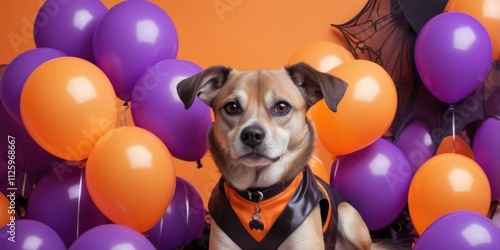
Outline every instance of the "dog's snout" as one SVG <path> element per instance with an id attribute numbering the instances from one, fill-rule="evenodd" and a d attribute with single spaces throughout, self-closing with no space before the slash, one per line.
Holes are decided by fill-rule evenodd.
<path id="1" fill-rule="evenodd" d="M 247 145 L 253 147 L 260 144 L 263 141 L 265 137 L 265 131 L 259 126 L 255 125 L 251 125 L 243 129 L 243 130 L 240 137 L 243 142 Z"/>

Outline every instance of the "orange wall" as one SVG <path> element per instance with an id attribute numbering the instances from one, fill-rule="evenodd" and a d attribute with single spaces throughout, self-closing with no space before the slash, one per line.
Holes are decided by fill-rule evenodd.
<path id="1" fill-rule="evenodd" d="M 340 0 L 316 0 L 312 1 L 298 0 L 152 0 L 169 14 L 177 27 L 180 39 L 179 58 L 192 61 L 204 67 L 214 64 L 224 64 L 239 69 L 276 68 L 284 65 L 293 52 L 310 41 L 319 40 L 324 40 L 341 43 L 341 39 L 329 24 L 347 21 L 361 9 L 367 0 L 344 1 Z M 34 17 L 45 0 L 1 0 L 0 5 L 0 64 L 7 63 L 22 51 L 34 48 L 33 35 L 32 36 Z M 121 2 L 121 0 L 102 0 L 109 7 Z"/>

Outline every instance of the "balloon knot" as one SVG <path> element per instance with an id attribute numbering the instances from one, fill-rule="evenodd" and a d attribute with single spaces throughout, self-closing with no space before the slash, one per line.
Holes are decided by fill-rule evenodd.
<path id="1" fill-rule="evenodd" d="M 201 159 L 200 159 L 196 161 L 197 167 L 197 169 L 201 169 L 203 166 L 201 162 Z"/>
<path id="2" fill-rule="evenodd" d="M 87 159 L 85 159 L 83 160 L 78 163 L 78 166 L 80 169 L 84 169 L 85 168 L 87 163 Z"/>

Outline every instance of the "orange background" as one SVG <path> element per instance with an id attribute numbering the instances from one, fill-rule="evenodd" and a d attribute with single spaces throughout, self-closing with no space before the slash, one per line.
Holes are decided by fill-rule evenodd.
<path id="1" fill-rule="evenodd" d="M 356 15 L 365 4 L 367 0 L 318 0 L 312 1 L 294 0 L 152 0 L 169 14 L 176 26 L 179 36 L 179 49 L 178 58 L 191 61 L 205 68 L 215 64 L 227 65 L 241 70 L 267 68 L 279 68 L 285 65 L 290 57 L 296 50 L 313 41 L 322 40 L 344 44 L 343 38 L 329 24 L 334 23 L 344 23 Z M 7 64 L 19 53 L 35 47 L 32 34 L 35 15 L 45 0 L 0 0 L 0 64 Z M 205 167 L 197 171 L 196 164 L 175 160 L 177 174 L 195 185 L 205 201 L 206 201 L 219 176 L 209 156 L 201 160 Z M 317 155 L 329 170 L 333 157 L 319 144 Z M 110 8 L 121 0 L 102 0 Z"/>
<path id="2" fill-rule="evenodd" d="M 367 0 L 353 0 L 349 1 L 335 0 L 317 0 L 313 1 L 293 0 L 151 0 L 162 8 L 172 17 L 178 31 L 180 42 L 178 58 L 192 61 L 204 67 L 214 64 L 224 64 L 240 69 L 275 68 L 283 66 L 295 50 L 314 40 L 323 40 L 335 42 L 343 41 L 329 24 L 334 23 L 340 23 L 350 20 L 364 5 Z M 32 34 L 34 18 L 39 8 L 46 1 L 40 0 L 1 0 L 0 5 L 0 64 L 7 63 L 21 52 L 35 47 Z M 102 0 L 109 8 L 122 0 Z"/>

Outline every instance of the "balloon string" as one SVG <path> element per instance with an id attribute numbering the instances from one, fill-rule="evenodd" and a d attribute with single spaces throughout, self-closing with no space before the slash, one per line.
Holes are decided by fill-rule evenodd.
<path id="1" fill-rule="evenodd" d="M 26 170 L 24 170 L 23 179 L 21 192 L 21 196 L 26 197 L 26 193 L 25 195 L 26 189 L 27 175 Z"/>
<path id="2" fill-rule="evenodd" d="M 123 106 L 125 106 L 125 109 L 121 120 L 122 126 L 126 126 L 127 114 L 127 112 L 130 107 L 131 106 L 127 103 L 129 102 L 124 102 Z"/>
<path id="3" fill-rule="evenodd" d="M 189 183 L 195 183 L 194 180 L 195 180 L 197 176 L 196 175 L 199 169 L 200 168 L 196 168 L 195 171 L 194 171 L 192 176 L 191 179 L 192 182 Z"/>
<path id="4" fill-rule="evenodd" d="M 76 238 L 80 237 L 79 236 L 80 220 L 80 218 L 81 202 L 82 190 L 83 178 L 83 174 L 84 170 L 79 170 L 81 171 L 80 174 L 79 186 L 78 195 L 77 216 L 76 227 Z"/>
<path id="5" fill-rule="evenodd" d="M 450 104 L 449 110 L 452 112 L 452 153 L 455 153 L 456 144 L 455 146 L 456 138 L 455 117 L 455 113 L 453 104 Z"/>
<path id="6" fill-rule="evenodd" d="M 189 195 L 188 191 L 189 192 L 185 184 L 183 184 L 184 194 L 185 192 L 185 199 L 186 213 L 186 217 L 185 221 L 186 225 L 185 229 L 186 228 L 184 236 L 184 238 L 183 242 L 186 243 L 188 230 L 189 228 L 189 220 L 190 208 Z"/>
<path id="7" fill-rule="evenodd" d="M 338 156 L 335 162 L 336 163 L 335 166 L 333 176 L 333 182 L 335 182 L 337 173 L 339 166 L 340 158 L 339 160 Z"/>
<path id="8" fill-rule="evenodd" d="M 196 161 L 197 167 L 194 171 L 192 176 L 191 178 L 191 182 L 189 183 L 195 183 L 194 181 L 197 177 L 197 173 L 203 166 L 201 162 L 201 159 L 200 159 Z M 186 198 L 186 205 L 190 204 L 188 202 L 187 196 Z M 189 211 L 189 207 L 187 205 L 187 212 Z M 184 188 L 186 193 L 187 192 L 186 189 L 185 185 Z M 187 226 L 186 224 L 186 228 L 188 228 Z"/>
<path id="9" fill-rule="evenodd" d="M 158 241 L 157 244 L 156 249 L 160 250 L 158 249 L 160 249 L 160 245 L 162 237 L 163 225 L 164 222 L 163 215 L 160 220 L 159 233 Z"/>

